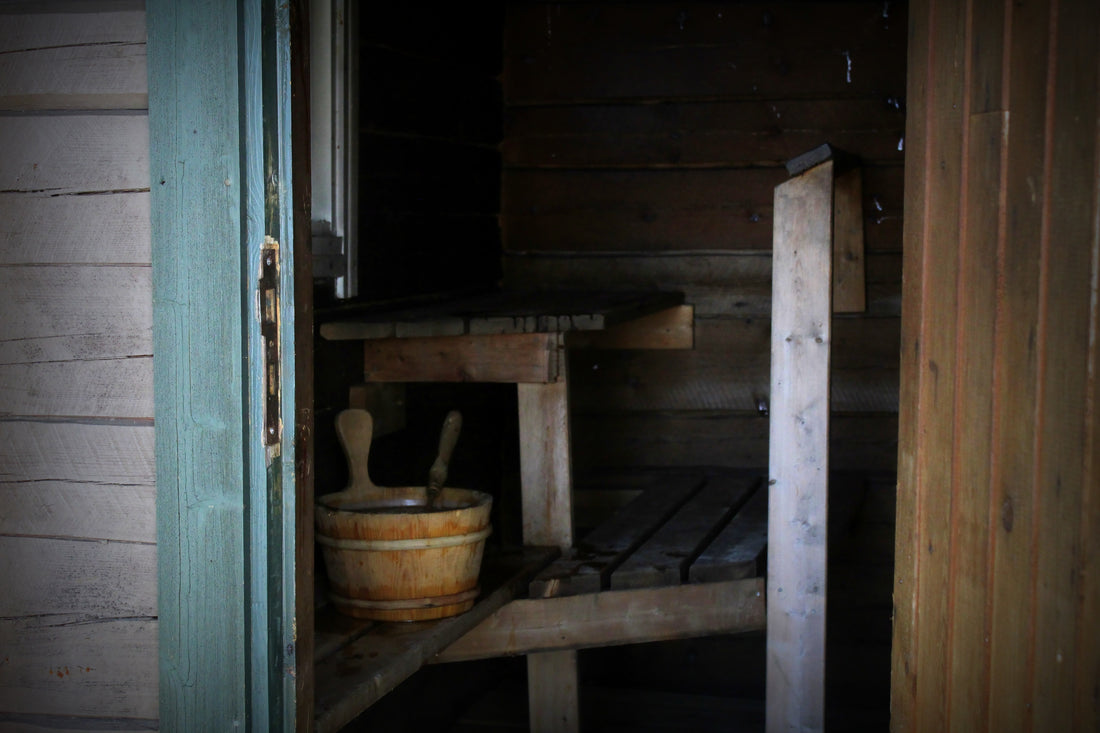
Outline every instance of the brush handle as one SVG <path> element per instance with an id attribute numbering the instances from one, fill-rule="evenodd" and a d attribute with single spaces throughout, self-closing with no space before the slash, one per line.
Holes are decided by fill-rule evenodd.
<path id="1" fill-rule="evenodd" d="M 462 421 L 461 414 L 457 411 L 451 411 L 445 418 L 441 432 L 438 455 L 429 472 L 429 478 L 427 486 L 427 501 L 429 507 L 433 506 L 446 481 L 449 463 L 461 429 Z"/>

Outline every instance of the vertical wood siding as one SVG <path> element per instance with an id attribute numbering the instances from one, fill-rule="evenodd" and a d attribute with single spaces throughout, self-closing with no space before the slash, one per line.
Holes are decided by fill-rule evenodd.
<path id="1" fill-rule="evenodd" d="M 784 162 L 826 141 L 861 156 L 865 163 L 863 221 L 867 244 L 868 312 L 837 319 L 838 357 L 833 374 L 835 467 L 892 471 L 896 463 L 897 359 L 899 333 L 906 25 L 904 3 L 621 3 L 509 4 L 505 28 L 502 226 L 505 282 L 514 287 L 683 290 L 696 312 L 696 348 L 685 352 L 573 352 L 575 458 L 579 470 L 636 466 L 715 465 L 764 467 L 767 463 L 767 420 L 756 407 L 769 393 L 768 335 L 770 331 L 773 188 L 788 178 Z"/>
<path id="2" fill-rule="evenodd" d="M 1006 731 L 1095 730 L 1100 723 L 1100 648 L 1094 627 L 1100 592 L 1095 579 L 1099 483 L 1096 475 L 1097 279 L 1100 275 L 1098 101 L 1096 39 L 1100 33 L 1100 6 L 1088 0 L 1015 3 L 996 0 L 921 0 L 910 5 L 909 162 L 907 174 L 892 710 L 895 731 Z"/>
<path id="3" fill-rule="evenodd" d="M 0 605 L 0 728 L 65 730 L 103 724 L 122 731 L 157 728 L 157 633 L 148 154 L 144 11 L 120 9 L 96 13 L 96 3 L 86 3 L 87 12 L 22 12 L 0 17 L 0 292 L 4 293 L 0 333 L 0 571 L 8 589 Z"/>

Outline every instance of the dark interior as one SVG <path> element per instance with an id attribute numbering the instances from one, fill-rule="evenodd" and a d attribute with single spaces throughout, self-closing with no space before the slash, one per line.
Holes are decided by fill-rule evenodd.
<path id="1" fill-rule="evenodd" d="M 579 487 L 590 477 L 701 466 L 767 471 L 772 194 L 788 176 L 784 163 L 826 141 L 862 160 L 867 273 L 867 312 L 834 317 L 831 440 L 828 718 L 830 730 L 886 730 L 888 715 L 900 316 L 906 33 L 905 2 L 574 2 L 484 2 L 440 5 L 374 4 L 361 18 L 360 296 L 349 303 L 333 299 L 330 282 L 315 283 L 317 322 L 403 303 L 498 289 L 680 290 L 695 309 L 695 348 L 689 351 L 576 351 L 571 362 L 574 462 Z M 730 730 L 729 720 L 744 721 L 744 730 L 763 730 L 763 634 L 739 635 L 581 651 L 582 719 L 591 730 Z M 443 414 L 457 407 L 466 419 L 451 469 L 451 483 L 496 495 L 493 542 L 518 543 L 516 398 L 510 385 L 406 385 L 406 428 L 378 440 L 371 452 L 371 476 L 381 485 L 421 482 L 432 459 Z M 427 667 L 361 716 L 348 730 L 425 731 L 524 730 L 527 724 L 523 657 Z M 332 425 L 352 386 L 364 380 L 357 344 L 316 338 L 316 493 L 341 489 L 347 474 Z M 577 510 L 578 535 L 602 516 Z"/>

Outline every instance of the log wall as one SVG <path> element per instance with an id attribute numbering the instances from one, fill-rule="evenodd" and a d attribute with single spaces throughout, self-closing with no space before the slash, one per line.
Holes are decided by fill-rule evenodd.
<path id="1" fill-rule="evenodd" d="M 152 363 L 152 321 L 145 15 L 140 2 L 10 3 L 0 7 L 0 281 L 3 310 L 0 325 L 0 573 L 6 589 L 0 601 L 0 729 L 17 730 L 156 729 L 158 716 L 156 570 Z"/>
<path id="2" fill-rule="evenodd" d="M 896 459 L 906 28 L 903 3 L 583 3 L 516 3 L 507 8 L 504 43 L 504 113 L 502 223 L 505 283 L 516 287 L 683 290 L 696 312 L 695 350 L 687 352 L 577 352 L 572 365 L 577 469 L 704 464 L 763 467 L 767 464 L 767 419 L 759 408 L 768 401 L 773 187 L 787 179 L 784 162 L 826 141 L 860 156 L 864 163 L 863 221 L 867 245 L 868 311 L 860 316 L 836 318 L 833 465 L 840 469 L 893 469 Z"/>

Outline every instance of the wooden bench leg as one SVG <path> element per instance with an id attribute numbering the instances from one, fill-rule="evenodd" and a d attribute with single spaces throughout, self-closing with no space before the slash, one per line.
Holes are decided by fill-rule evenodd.
<path id="1" fill-rule="evenodd" d="M 829 402 L 831 243 L 833 164 L 830 160 L 776 187 L 774 212 L 771 395 L 768 524 L 766 727 L 768 731 L 822 731 L 824 726 L 826 549 Z"/>
<path id="2" fill-rule="evenodd" d="M 579 713 L 577 663 L 577 652 L 573 650 L 537 653 L 527 655 L 529 714 L 529 721 L 531 733 L 576 733 L 579 729 Z"/>
<path id="3" fill-rule="evenodd" d="M 564 551 L 573 546 L 572 496 L 567 383 L 563 373 L 559 382 L 544 384 L 518 384 L 518 395 L 524 542 L 528 545 L 556 545 Z M 576 733 L 579 729 L 579 718 L 576 651 L 535 653 L 527 656 L 530 730 L 534 733 Z"/>

